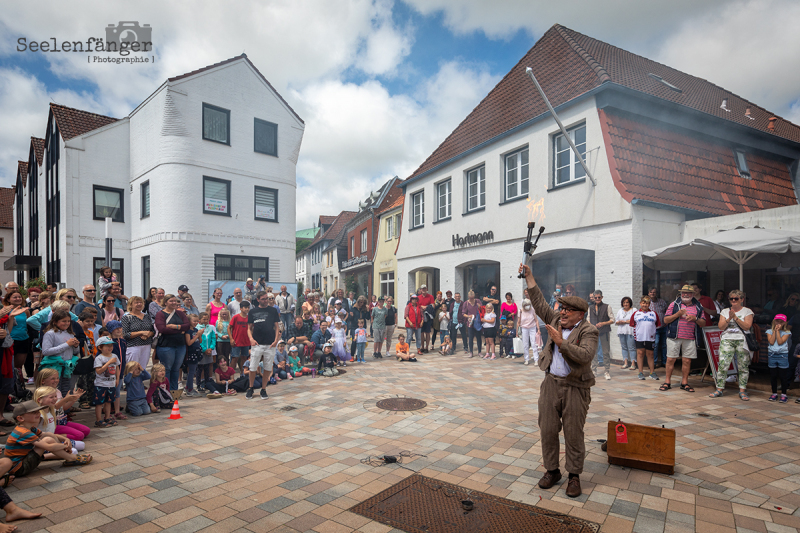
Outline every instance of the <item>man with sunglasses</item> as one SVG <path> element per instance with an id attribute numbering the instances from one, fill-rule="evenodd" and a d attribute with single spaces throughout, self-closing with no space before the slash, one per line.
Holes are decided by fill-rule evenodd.
<path id="1" fill-rule="evenodd" d="M 543 466 L 547 470 L 538 483 L 541 489 L 551 489 L 562 477 L 559 467 L 560 450 L 559 433 L 562 426 L 564 431 L 566 469 L 569 475 L 566 491 L 567 497 L 576 498 L 582 494 L 579 477 L 583 470 L 585 453 L 584 427 L 591 399 L 591 387 L 596 383 L 591 367 L 598 346 L 598 330 L 584 318 L 590 305 L 578 296 L 560 296 L 556 299 L 560 305 L 559 311 L 553 310 L 537 285 L 529 267 L 521 264 L 519 271 L 526 279 L 528 296 L 537 315 L 544 321 L 549 335 L 538 361 L 540 369 L 546 373 L 541 385 L 538 406 Z"/>
<path id="2" fill-rule="evenodd" d="M 121 286 L 120 282 L 114 281 L 116 282 L 112 282 L 109 294 L 115 297 L 114 307 L 121 309 L 124 313 L 127 309 L 127 305 L 128 297 L 121 293 Z"/>
<path id="3" fill-rule="evenodd" d="M 275 355 L 275 349 L 280 336 L 280 316 L 275 306 L 275 295 L 260 290 L 256 295 L 258 307 L 252 308 L 248 315 L 248 333 L 252 347 L 250 353 L 250 368 L 259 368 L 259 364 L 263 362 L 262 388 L 260 394 L 261 399 L 265 400 L 269 397 L 266 392 L 266 386 L 271 377 Z M 249 387 L 246 392 L 246 399 L 252 399 L 254 392 L 254 383 L 257 372 L 251 372 L 249 378 Z"/>
<path id="4" fill-rule="evenodd" d="M 83 300 L 75 305 L 73 311 L 76 315 L 80 316 L 86 307 L 94 307 L 97 311 L 97 315 L 95 318 L 95 324 L 97 324 L 99 319 L 101 310 L 100 306 L 95 303 L 96 293 L 95 285 L 88 284 L 83 287 Z"/>

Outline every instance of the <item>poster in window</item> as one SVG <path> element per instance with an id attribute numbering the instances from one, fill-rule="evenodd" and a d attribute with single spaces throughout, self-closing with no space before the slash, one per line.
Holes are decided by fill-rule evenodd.
<path id="1" fill-rule="evenodd" d="M 275 208 L 266 206 L 256 205 L 256 217 L 259 218 L 271 220 L 276 220 L 275 212 Z"/>
<path id="2" fill-rule="evenodd" d="M 222 213 L 228 213 L 228 204 L 227 200 L 211 198 L 205 197 L 205 210 L 208 211 Z"/>

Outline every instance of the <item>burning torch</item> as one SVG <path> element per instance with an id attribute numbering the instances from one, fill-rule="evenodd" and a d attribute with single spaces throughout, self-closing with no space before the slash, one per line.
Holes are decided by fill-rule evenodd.
<path id="1" fill-rule="evenodd" d="M 534 252 L 537 248 L 539 239 L 545 230 L 545 226 L 540 226 L 535 241 L 532 238 L 533 230 L 535 226 L 535 222 L 529 222 L 527 226 L 528 231 L 524 246 L 522 264 L 527 264 L 528 258 L 532 256 Z M 523 272 L 517 275 L 520 279 L 524 278 Z"/>

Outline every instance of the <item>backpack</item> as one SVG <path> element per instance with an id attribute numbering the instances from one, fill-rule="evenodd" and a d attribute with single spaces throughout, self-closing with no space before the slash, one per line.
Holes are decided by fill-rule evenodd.
<path id="1" fill-rule="evenodd" d="M 14 387 L 11 395 L 13 398 L 12 403 L 19 403 L 33 399 L 33 393 L 25 387 L 20 370 L 14 367 Z"/>

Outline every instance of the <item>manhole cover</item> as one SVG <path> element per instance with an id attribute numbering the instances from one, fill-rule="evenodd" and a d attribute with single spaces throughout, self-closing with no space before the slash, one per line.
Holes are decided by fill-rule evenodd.
<path id="1" fill-rule="evenodd" d="M 596 533 L 599 529 L 599 524 L 530 505 L 467 489 L 438 480 L 416 474 L 407 478 L 367 500 L 352 507 L 350 511 L 406 532 L 423 533 L 457 533 L 480 532 L 502 533 L 543 532 Z"/>
<path id="2" fill-rule="evenodd" d="M 418 399 L 402 397 L 391 398 L 380 400 L 376 404 L 377 407 L 389 411 L 411 411 L 423 409 L 427 406 L 426 402 Z"/>
<path id="3" fill-rule="evenodd" d="M 296 410 L 296 407 L 292 406 L 286 406 L 279 409 L 281 411 L 291 411 Z"/>

